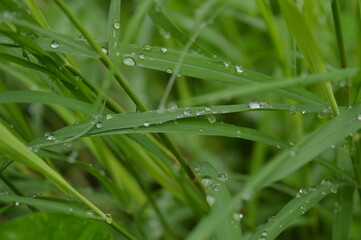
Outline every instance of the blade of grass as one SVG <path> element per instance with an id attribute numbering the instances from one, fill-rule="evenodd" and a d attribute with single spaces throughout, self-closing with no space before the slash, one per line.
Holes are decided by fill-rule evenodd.
<path id="1" fill-rule="evenodd" d="M 361 105 L 358 105 L 350 109 L 345 110 L 341 114 L 308 135 L 293 147 L 282 152 L 278 155 L 248 181 L 241 192 L 240 192 L 228 203 L 226 208 L 215 212 L 201 221 L 198 225 L 190 234 L 187 238 L 187 240 L 195 240 L 202 239 L 210 234 L 211 231 L 221 222 L 233 211 L 234 207 L 238 206 L 244 196 L 260 189 L 286 176 L 308 163 L 330 146 L 341 140 L 350 134 L 361 128 L 361 121 L 357 119 L 361 111 Z"/>
<path id="2" fill-rule="evenodd" d="M 231 196 L 228 190 L 227 186 L 225 182 L 228 178 L 227 174 L 222 172 L 218 172 L 212 165 L 207 162 L 202 162 L 198 161 L 192 163 L 192 165 L 203 185 L 206 191 L 206 199 L 212 211 L 216 209 L 220 209 L 224 208 L 226 203 L 231 200 Z M 218 239 L 228 240 L 232 240 L 241 238 L 240 222 L 242 216 L 237 210 L 231 214 L 220 224 L 218 228 L 214 230 Z"/>
<path id="3" fill-rule="evenodd" d="M 280 0 L 279 3 L 282 13 L 286 21 L 288 28 L 295 40 L 310 69 L 314 73 L 319 73 L 326 72 L 325 64 L 317 44 L 313 37 L 311 32 L 307 25 L 305 20 L 303 16 L 300 12 L 297 7 L 292 1 L 288 0 Z M 324 82 L 322 86 L 327 97 L 329 103 L 335 114 L 338 115 L 339 111 L 336 100 L 333 93 L 332 86 L 330 82 Z"/>
<path id="4" fill-rule="evenodd" d="M 42 174 L 61 190 L 66 193 L 69 194 L 82 202 L 95 212 L 98 215 L 104 219 L 109 221 L 110 216 L 108 216 L 86 198 L 78 192 L 64 180 L 62 176 L 50 167 L 41 159 L 34 153 L 29 150 L 26 146 L 15 137 L 0 123 L 0 133 L 2 137 L 0 140 L 0 149 L 2 153 L 16 160 L 41 173 Z M 129 239 L 135 239 L 130 233 L 113 221 L 110 220 L 111 224 L 110 225 L 115 228 L 126 237 Z"/>
<path id="5" fill-rule="evenodd" d="M 295 219 L 304 214 L 311 208 L 320 202 L 324 198 L 328 195 L 337 191 L 338 186 L 339 187 L 340 183 L 324 182 L 326 183 L 313 187 L 309 188 L 306 193 L 301 194 L 301 196 L 295 198 L 289 202 L 267 223 L 262 227 L 254 234 L 248 240 L 255 240 L 262 239 L 273 240 L 289 226 L 290 226 Z"/>

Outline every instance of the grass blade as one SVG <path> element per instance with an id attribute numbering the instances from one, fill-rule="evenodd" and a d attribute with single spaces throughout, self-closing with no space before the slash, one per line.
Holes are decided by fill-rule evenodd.
<path id="1" fill-rule="evenodd" d="M 325 64 L 317 44 L 313 37 L 311 32 L 307 25 L 305 20 L 295 4 L 289 0 L 280 0 L 279 3 L 284 17 L 288 26 L 289 30 L 296 41 L 299 48 L 303 56 L 304 56 L 309 67 L 313 73 L 321 73 L 326 72 Z M 330 82 L 326 82 L 321 84 L 322 85 L 330 105 L 332 108 L 335 114 L 339 115 L 339 110 L 333 93 L 332 86 Z"/>

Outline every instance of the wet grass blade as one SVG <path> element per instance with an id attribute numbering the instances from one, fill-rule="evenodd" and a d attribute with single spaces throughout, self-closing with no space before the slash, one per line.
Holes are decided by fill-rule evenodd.
<path id="1" fill-rule="evenodd" d="M 98 222 L 82 217 L 62 213 L 48 212 L 42 212 L 18 218 L 0 225 L 0 239 L 15 239 L 19 240 L 36 239 L 40 238 L 45 239 L 59 240 L 63 239 L 74 240 L 110 240 L 114 239 L 111 233 L 105 226 Z"/>
<path id="2" fill-rule="evenodd" d="M 280 7 L 287 24 L 289 30 L 297 43 L 297 44 L 309 67 L 313 73 L 321 73 L 326 72 L 326 68 L 325 63 L 322 57 L 318 46 L 312 35 L 311 31 L 307 25 L 305 20 L 295 4 L 289 0 L 283 0 L 279 1 Z M 332 86 L 330 82 L 322 83 L 323 88 L 326 95 L 329 103 L 333 110 L 335 114 L 339 115 L 339 111 L 336 100 L 333 93 Z"/>
<path id="3" fill-rule="evenodd" d="M 205 189 L 206 195 L 206 200 L 211 209 L 211 212 L 217 209 L 221 209 L 225 207 L 227 203 L 231 198 L 226 182 L 228 178 L 227 174 L 223 172 L 218 172 L 210 163 L 206 162 L 201 162 L 199 161 L 192 163 L 192 165 L 197 174 L 199 179 L 202 183 Z M 237 239 L 241 238 L 240 219 L 241 221 L 242 216 L 239 212 L 235 210 L 232 214 L 229 214 L 227 218 L 219 225 L 217 229 L 214 229 L 215 234 L 219 240 L 230 240 Z"/>
<path id="4" fill-rule="evenodd" d="M 44 146 L 58 144 L 76 137 L 80 137 L 84 135 L 107 135 L 123 133 L 161 132 L 182 132 L 182 129 L 189 133 L 204 135 L 220 135 L 234 137 L 243 137 L 243 130 L 245 134 L 244 136 L 247 140 L 247 133 L 249 133 L 248 137 L 255 134 L 256 130 L 241 128 L 221 123 L 213 125 L 216 121 L 214 114 L 222 114 L 236 112 L 250 111 L 250 107 L 247 103 L 240 105 L 219 106 L 203 107 L 199 107 L 172 109 L 153 111 L 138 113 L 132 113 L 102 116 L 98 121 L 98 127 L 93 127 L 96 125 L 93 118 L 58 130 L 52 133 L 56 141 L 49 141 L 44 137 L 32 141 L 28 146 Z M 327 108 L 321 106 L 305 105 L 271 104 L 273 106 L 263 105 L 260 103 L 255 103 L 257 109 L 254 110 L 275 111 L 292 111 L 292 113 L 298 111 L 305 111 L 309 113 L 325 113 L 325 108 L 327 113 Z M 184 126 L 177 126 L 177 122 L 171 121 L 178 121 L 180 125 L 182 119 L 197 117 L 203 116 L 208 116 L 208 121 L 197 121 L 196 119 L 186 122 Z M 173 122 L 164 126 L 163 124 L 168 122 Z M 208 130 L 210 131 L 203 131 L 199 129 Z M 125 131 L 121 131 L 123 128 Z"/>
<path id="5" fill-rule="evenodd" d="M 361 122 L 358 118 L 361 111 L 361 105 L 357 105 L 351 109 L 344 110 L 341 114 L 308 135 L 293 147 L 282 152 L 278 155 L 248 181 L 241 192 L 238 193 L 229 203 L 226 208 L 216 212 L 200 222 L 193 232 L 188 236 L 187 240 L 191 240 L 202 239 L 210 233 L 212 229 L 225 219 L 227 215 L 231 213 L 234 207 L 238 206 L 244 195 L 254 192 L 288 175 L 308 163 L 333 144 L 334 144 L 341 140 L 345 137 L 361 128 Z"/>
<path id="6" fill-rule="evenodd" d="M 324 198 L 330 194 L 336 192 L 338 187 L 339 187 L 340 183 L 324 182 L 323 184 L 307 189 L 302 189 L 302 192 L 295 198 L 289 202 L 267 223 L 262 227 L 254 234 L 248 240 L 257 240 L 262 239 L 273 240 L 289 226 L 299 217 L 307 212 L 311 208 L 320 202 Z"/>
<path id="7" fill-rule="evenodd" d="M 22 204 L 33 206 L 41 210 L 50 211 L 61 212 L 71 214 L 88 218 L 102 220 L 103 218 L 97 215 L 93 212 L 86 208 L 79 206 L 79 203 L 75 204 L 70 201 L 60 201 L 60 199 L 56 199 L 50 200 L 50 198 L 45 199 L 24 197 L 15 195 L 0 195 L 0 201 L 6 203 L 14 204 L 14 206 L 19 206 Z"/>

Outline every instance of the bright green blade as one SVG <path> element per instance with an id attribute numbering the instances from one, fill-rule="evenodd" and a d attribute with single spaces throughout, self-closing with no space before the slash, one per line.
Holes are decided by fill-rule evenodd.
<path id="1" fill-rule="evenodd" d="M 114 239 L 112 235 L 104 225 L 98 222 L 84 218 L 62 213 L 54 213 L 42 212 L 18 218 L 0 225 L 0 239 L 8 239 L 24 240 L 33 239 L 44 239 L 61 240 L 65 239 L 72 240 L 109 240 Z"/>

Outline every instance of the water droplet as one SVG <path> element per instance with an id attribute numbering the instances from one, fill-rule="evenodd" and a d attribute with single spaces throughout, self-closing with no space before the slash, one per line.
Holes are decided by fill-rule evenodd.
<path id="1" fill-rule="evenodd" d="M 140 53 L 139 56 L 140 59 L 144 60 L 145 59 L 145 55 L 142 53 Z"/>
<path id="2" fill-rule="evenodd" d="M 237 131 L 236 132 L 236 136 L 239 137 L 241 136 L 241 131 L 239 130 Z"/>
<path id="3" fill-rule="evenodd" d="M 35 152 L 35 153 L 39 151 L 39 147 L 33 146 L 29 146 L 28 149 L 33 152 Z"/>
<path id="4" fill-rule="evenodd" d="M 358 114 L 357 119 L 357 120 L 361 121 L 361 114 Z"/>
<path id="5" fill-rule="evenodd" d="M 172 74 L 173 72 L 171 68 L 168 68 L 164 71 L 166 71 L 166 73 Z"/>
<path id="6" fill-rule="evenodd" d="M 60 44 L 55 40 L 52 41 L 50 46 L 52 47 L 50 48 L 56 49 L 60 47 Z"/>
<path id="7" fill-rule="evenodd" d="M 96 123 L 96 128 L 100 129 L 101 127 L 102 129 L 103 125 L 101 122 L 97 122 L 99 123 Z"/>
<path id="8" fill-rule="evenodd" d="M 64 146 L 68 148 L 70 148 L 72 145 L 72 141 L 66 141 L 65 143 L 64 141 Z"/>
<path id="9" fill-rule="evenodd" d="M 303 188 L 302 187 L 299 191 L 300 194 L 307 194 L 308 193 L 307 189 Z"/>
<path id="10" fill-rule="evenodd" d="M 293 105 L 291 105 L 289 111 L 290 109 L 290 114 L 293 115 L 297 114 L 296 113 L 296 107 Z"/>
<path id="11" fill-rule="evenodd" d="M 147 44 L 143 46 L 143 49 L 147 51 L 151 50 L 151 46 Z"/>
<path id="12" fill-rule="evenodd" d="M 238 222 L 243 218 L 243 214 L 241 213 L 234 213 L 233 215 L 233 219 Z"/>
<path id="13" fill-rule="evenodd" d="M 196 166 L 195 168 L 194 166 L 194 170 L 197 172 L 199 172 L 200 168 L 201 167 Z"/>
<path id="14" fill-rule="evenodd" d="M 56 139 L 56 138 L 53 134 L 47 133 L 45 134 L 46 140 L 51 141 L 55 141 Z"/>
<path id="15" fill-rule="evenodd" d="M 229 61 L 224 61 L 223 63 L 226 69 L 227 68 L 228 69 L 231 64 Z"/>
<path id="16" fill-rule="evenodd" d="M 106 215 L 105 219 L 106 223 L 111 224 L 113 223 L 113 220 L 110 214 L 106 214 Z"/>
<path id="17" fill-rule="evenodd" d="M 178 76 L 178 78 L 182 76 L 182 75 L 179 71 L 176 75 L 177 78 Z"/>
<path id="18" fill-rule="evenodd" d="M 323 179 L 321 182 L 321 185 L 330 186 L 332 185 L 332 182 L 331 181 L 327 179 Z"/>
<path id="19" fill-rule="evenodd" d="M 107 54 L 108 52 L 108 50 L 106 48 L 102 47 L 101 49 L 104 54 Z"/>
<path id="20" fill-rule="evenodd" d="M 86 215 L 90 217 L 94 217 L 94 215 L 93 211 L 88 211 L 87 210 Z"/>
<path id="21" fill-rule="evenodd" d="M 300 112 L 303 114 L 303 115 L 307 113 L 308 112 L 304 110 Z"/>
<path id="22" fill-rule="evenodd" d="M 243 66 L 239 65 L 236 65 L 235 68 L 237 73 L 243 73 L 244 69 Z"/>
<path id="23" fill-rule="evenodd" d="M 165 53 L 169 50 L 167 48 L 163 47 L 162 46 L 161 51 L 163 53 Z"/>
<path id="24" fill-rule="evenodd" d="M 75 210 L 73 208 L 69 208 L 69 212 L 73 212 Z"/>
<path id="25" fill-rule="evenodd" d="M 150 126 L 150 125 L 149 121 L 146 121 L 142 124 L 146 127 Z"/>
<path id="26" fill-rule="evenodd" d="M 206 111 L 208 112 L 212 110 L 210 106 L 206 106 L 205 108 L 205 112 Z"/>
<path id="27" fill-rule="evenodd" d="M 135 66 L 136 64 L 136 63 L 134 59 L 130 57 L 127 57 L 123 59 L 123 64 L 127 65 L 128 66 Z"/>
<path id="28" fill-rule="evenodd" d="M 204 111 L 202 110 L 197 110 L 196 113 L 197 116 L 204 114 Z"/>
<path id="29" fill-rule="evenodd" d="M 263 237 L 267 237 L 268 233 L 265 231 L 263 231 L 262 234 Z"/>
<path id="30" fill-rule="evenodd" d="M 213 206 L 215 202 L 215 198 L 213 196 L 209 195 L 207 195 L 206 198 L 206 200 L 209 205 L 209 206 Z"/>
<path id="31" fill-rule="evenodd" d="M 15 206 L 19 206 L 20 204 L 20 202 L 15 202 Z"/>
<path id="32" fill-rule="evenodd" d="M 189 108 L 185 108 L 183 113 L 185 117 L 186 116 L 191 116 L 191 109 Z"/>
<path id="33" fill-rule="evenodd" d="M 114 22 L 114 28 L 116 29 L 120 29 L 120 23 L 118 22 Z"/>
<path id="34" fill-rule="evenodd" d="M 337 193 L 338 192 L 338 188 L 335 186 L 334 186 L 330 188 L 330 191 L 333 193 Z"/>
<path id="35" fill-rule="evenodd" d="M 301 206 L 300 209 L 302 212 L 303 215 L 306 211 L 306 210 L 305 206 Z"/>
<path id="36" fill-rule="evenodd" d="M 111 114 L 107 114 L 106 116 L 106 120 L 109 120 L 113 118 L 113 115 Z"/>
<path id="37" fill-rule="evenodd" d="M 228 176 L 227 173 L 222 172 L 218 172 L 217 177 L 218 180 L 224 182 L 228 180 Z"/>
<path id="38" fill-rule="evenodd" d="M 213 189 L 215 192 L 219 192 L 221 188 L 221 185 L 218 183 L 217 183 L 213 185 Z"/>
<path id="39" fill-rule="evenodd" d="M 259 109 L 261 107 L 259 102 L 250 102 L 248 105 L 250 109 Z"/>
<path id="40" fill-rule="evenodd" d="M 203 128 L 200 128 L 199 131 L 202 132 L 204 131 Z"/>
<path id="41" fill-rule="evenodd" d="M 317 118 L 322 119 L 326 116 L 325 115 L 322 111 L 322 113 L 317 113 Z"/>
<path id="42" fill-rule="evenodd" d="M 210 123 L 215 123 L 216 121 L 216 117 L 214 116 L 210 116 L 209 115 L 208 120 Z"/>
<path id="43" fill-rule="evenodd" d="M 213 180 L 212 179 L 210 176 L 206 175 L 207 176 L 203 176 L 201 179 L 201 181 L 205 188 L 206 187 L 207 187 L 211 185 Z"/>

